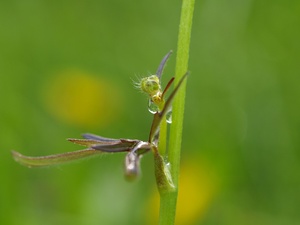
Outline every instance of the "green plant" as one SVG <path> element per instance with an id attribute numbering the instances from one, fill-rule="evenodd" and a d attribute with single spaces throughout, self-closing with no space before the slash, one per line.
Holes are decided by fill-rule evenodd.
<path id="1" fill-rule="evenodd" d="M 174 98 L 188 74 L 186 73 L 182 78 L 166 101 L 164 96 L 174 79 L 174 78 L 171 79 L 164 90 L 163 92 L 161 88 L 160 80 L 164 66 L 172 51 L 170 51 L 163 59 L 157 71 L 157 74 L 142 79 L 137 86 L 149 95 L 149 111 L 154 114 L 153 120 L 150 131 L 148 141 L 143 141 L 135 139 L 127 139 L 123 138 L 119 139 L 108 138 L 88 133 L 81 135 L 86 139 L 81 139 L 69 138 L 68 141 L 87 147 L 87 149 L 59 154 L 35 157 L 25 156 L 16 151 L 12 151 L 12 154 L 15 160 L 21 164 L 30 167 L 41 167 L 48 166 L 70 162 L 79 159 L 103 153 L 128 152 L 125 158 L 125 174 L 129 179 L 133 179 L 139 175 L 139 163 L 141 156 L 150 150 L 154 153 L 156 165 L 156 171 L 158 179 L 158 184 L 164 183 L 170 187 L 174 186 L 171 180 L 166 165 L 166 159 L 158 150 L 159 145 L 160 129 L 161 124 L 164 124 L 166 116 L 171 110 L 171 104 Z M 160 185 L 158 190 L 161 190 Z"/>
<path id="2" fill-rule="evenodd" d="M 137 86 L 149 95 L 149 111 L 154 114 L 149 136 L 148 141 L 143 141 L 135 139 L 116 139 L 103 137 L 92 134 L 83 134 L 84 139 L 76 139 L 72 138 L 68 140 L 74 143 L 87 147 L 86 149 L 77 151 L 45 156 L 35 157 L 25 156 L 16 151 L 12 151 L 13 158 L 21 164 L 30 167 L 38 167 L 47 166 L 64 163 L 79 159 L 104 153 L 121 152 L 127 152 L 125 159 L 125 175 L 130 181 L 139 175 L 140 171 L 139 165 L 141 156 L 151 150 L 154 156 L 156 180 L 161 199 L 160 204 L 160 211 L 159 224 L 174 224 L 176 212 L 176 205 L 178 189 L 178 181 L 180 161 L 180 155 L 181 141 L 185 95 L 185 85 L 187 76 L 189 49 L 192 21 L 194 6 L 194 0 L 183 0 L 179 30 L 175 77 L 170 79 L 164 90 L 162 90 L 160 80 L 165 64 L 172 52 L 169 52 L 163 59 L 155 75 L 141 79 Z M 170 134 L 169 145 L 167 149 L 167 121 L 170 122 L 171 108 L 174 99 L 174 102 L 172 111 L 173 123 L 170 129 Z M 165 99 L 165 93 L 170 87 L 174 80 L 175 88 L 167 99 Z"/>
<path id="3" fill-rule="evenodd" d="M 186 83 L 183 82 L 182 86 L 178 92 L 173 104 L 173 122 L 170 128 L 170 133 L 168 153 L 167 157 L 170 164 L 170 175 L 172 178 L 174 184 L 174 188 L 172 191 L 164 192 L 160 192 L 160 203 L 159 224 L 175 224 L 176 208 L 178 189 L 178 184 L 180 161 L 181 146 L 182 134 L 182 130 L 184 114 L 185 94 L 186 87 Z M 178 37 L 177 53 L 175 73 L 175 84 L 179 81 L 182 76 L 188 69 L 189 50 L 190 46 L 190 41 L 195 0 L 183 0 L 182 3 L 181 14 Z M 166 132 L 162 133 L 161 131 L 161 140 L 166 138 Z"/>

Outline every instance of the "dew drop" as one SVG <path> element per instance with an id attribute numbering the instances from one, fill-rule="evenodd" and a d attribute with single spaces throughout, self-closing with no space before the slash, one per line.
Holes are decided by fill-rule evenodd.
<path id="1" fill-rule="evenodd" d="M 166 165 L 167 168 L 168 166 L 169 170 L 171 166 L 170 162 L 166 162 L 165 166 Z"/>
<path id="2" fill-rule="evenodd" d="M 172 109 L 170 110 L 166 113 L 166 119 L 167 123 L 171 124 L 172 122 Z"/>
<path id="3" fill-rule="evenodd" d="M 148 111 L 153 114 L 154 114 L 159 111 L 159 109 L 157 105 L 150 99 L 149 98 L 148 105 Z"/>

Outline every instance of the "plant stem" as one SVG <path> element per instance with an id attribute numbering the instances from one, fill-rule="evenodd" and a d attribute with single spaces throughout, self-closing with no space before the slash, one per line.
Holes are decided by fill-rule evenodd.
<path id="1" fill-rule="evenodd" d="M 172 114 L 173 120 L 172 124 L 170 128 L 170 137 L 168 155 L 168 159 L 171 166 L 170 170 L 172 179 L 175 186 L 175 190 L 168 192 L 160 192 L 160 204 L 159 225 L 171 225 L 175 223 L 176 207 L 178 188 L 178 184 L 180 164 L 180 159 L 181 143 L 183 123 L 184 111 L 185 98 L 186 82 L 184 82 L 182 86 L 178 91 L 176 98 L 174 99 L 173 106 Z M 194 7 L 195 0 L 183 0 L 182 3 L 181 15 L 179 29 L 176 64 L 175 73 L 175 86 L 179 81 L 182 76 L 187 72 L 188 68 L 189 50 L 193 15 Z"/>
<path id="2" fill-rule="evenodd" d="M 183 124 L 184 112 L 185 99 L 186 85 L 185 81 L 182 86 L 178 91 L 177 95 L 173 103 L 173 119 L 174 121 L 170 129 L 169 159 L 172 166 L 171 169 L 171 176 L 172 174 L 174 184 L 177 186 L 178 182 L 179 169 L 180 163 L 180 158 L 181 144 Z M 188 68 L 189 50 L 192 24 L 192 20 L 194 8 L 194 4 L 195 0 L 183 0 L 181 16 L 179 30 L 178 45 L 176 61 L 175 80 L 175 85 L 179 82 L 180 78 L 187 72 Z"/>
<path id="3" fill-rule="evenodd" d="M 167 126 L 166 117 L 164 117 L 161 122 L 160 125 L 160 130 L 158 146 L 159 154 L 165 158 L 166 157 L 165 153 L 166 155 L 167 141 L 167 128 L 168 128 Z"/>

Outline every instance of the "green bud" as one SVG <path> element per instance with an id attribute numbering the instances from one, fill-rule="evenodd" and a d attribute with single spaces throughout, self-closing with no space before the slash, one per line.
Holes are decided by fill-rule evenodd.
<path id="1" fill-rule="evenodd" d="M 141 79 L 140 83 L 140 87 L 142 91 L 148 94 L 149 94 L 150 97 L 154 97 L 152 96 L 157 95 L 158 92 L 161 92 L 160 80 L 159 79 L 156 75 L 152 75 L 148 77 L 146 77 Z"/>

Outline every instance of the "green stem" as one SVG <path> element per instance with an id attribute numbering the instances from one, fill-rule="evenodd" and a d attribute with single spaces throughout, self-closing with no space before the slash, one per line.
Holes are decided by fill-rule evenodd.
<path id="1" fill-rule="evenodd" d="M 180 165 L 180 159 L 181 143 L 183 123 L 184 111 L 185 98 L 186 82 L 184 82 L 182 86 L 178 91 L 176 98 L 174 99 L 173 106 L 172 114 L 173 120 L 172 124 L 170 128 L 170 139 L 169 144 L 168 159 L 171 165 L 170 169 L 172 179 L 176 189 L 169 192 L 160 192 L 160 204 L 159 225 L 170 225 L 175 223 L 176 207 L 178 188 L 178 181 Z M 188 69 L 188 65 L 190 42 L 193 15 L 194 7 L 195 0 L 183 0 L 182 3 L 181 15 L 179 29 L 176 64 L 175 75 L 175 86 L 179 81 L 182 76 L 186 73 Z"/>
<path id="2" fill-rule="evenodd" d="M 160 155 L 164 157 L 165 159 L 166 153 L 167 143 L 166 139 L 167 141 L 167 127 L 168 129 L 167 124 L 165 116 L 163 119 L 162 117 L 162 120 L 160 124 L 160 129 L 159 138 L 158 147 Z"/>
<path id="3" fill-rule="evenodd" d="M 176 206 L 177 196 L 177 192 L 171 192 L 167 193 L 167 192 L 163 194 L 160 194 L 160 205 L 159 224 L 162 225 L 171 225 L 175 224 Z"/>
<path id="4" fill-rule="evenodd" d="M 166 116 L 164 116 L 161 121 L 160 124 L 159 129 L 160 127 L 159 135 L 158 150 L 160 155 L 164 158 L 166 157 L 167 139 L 167 130 L 168 128 L 166 120 Z M 161 103 L 160 107 L 159 105 L 159 109 L 161 112 L 164 108 L 165 106 L 165 102 L 164 99 Z"/>

